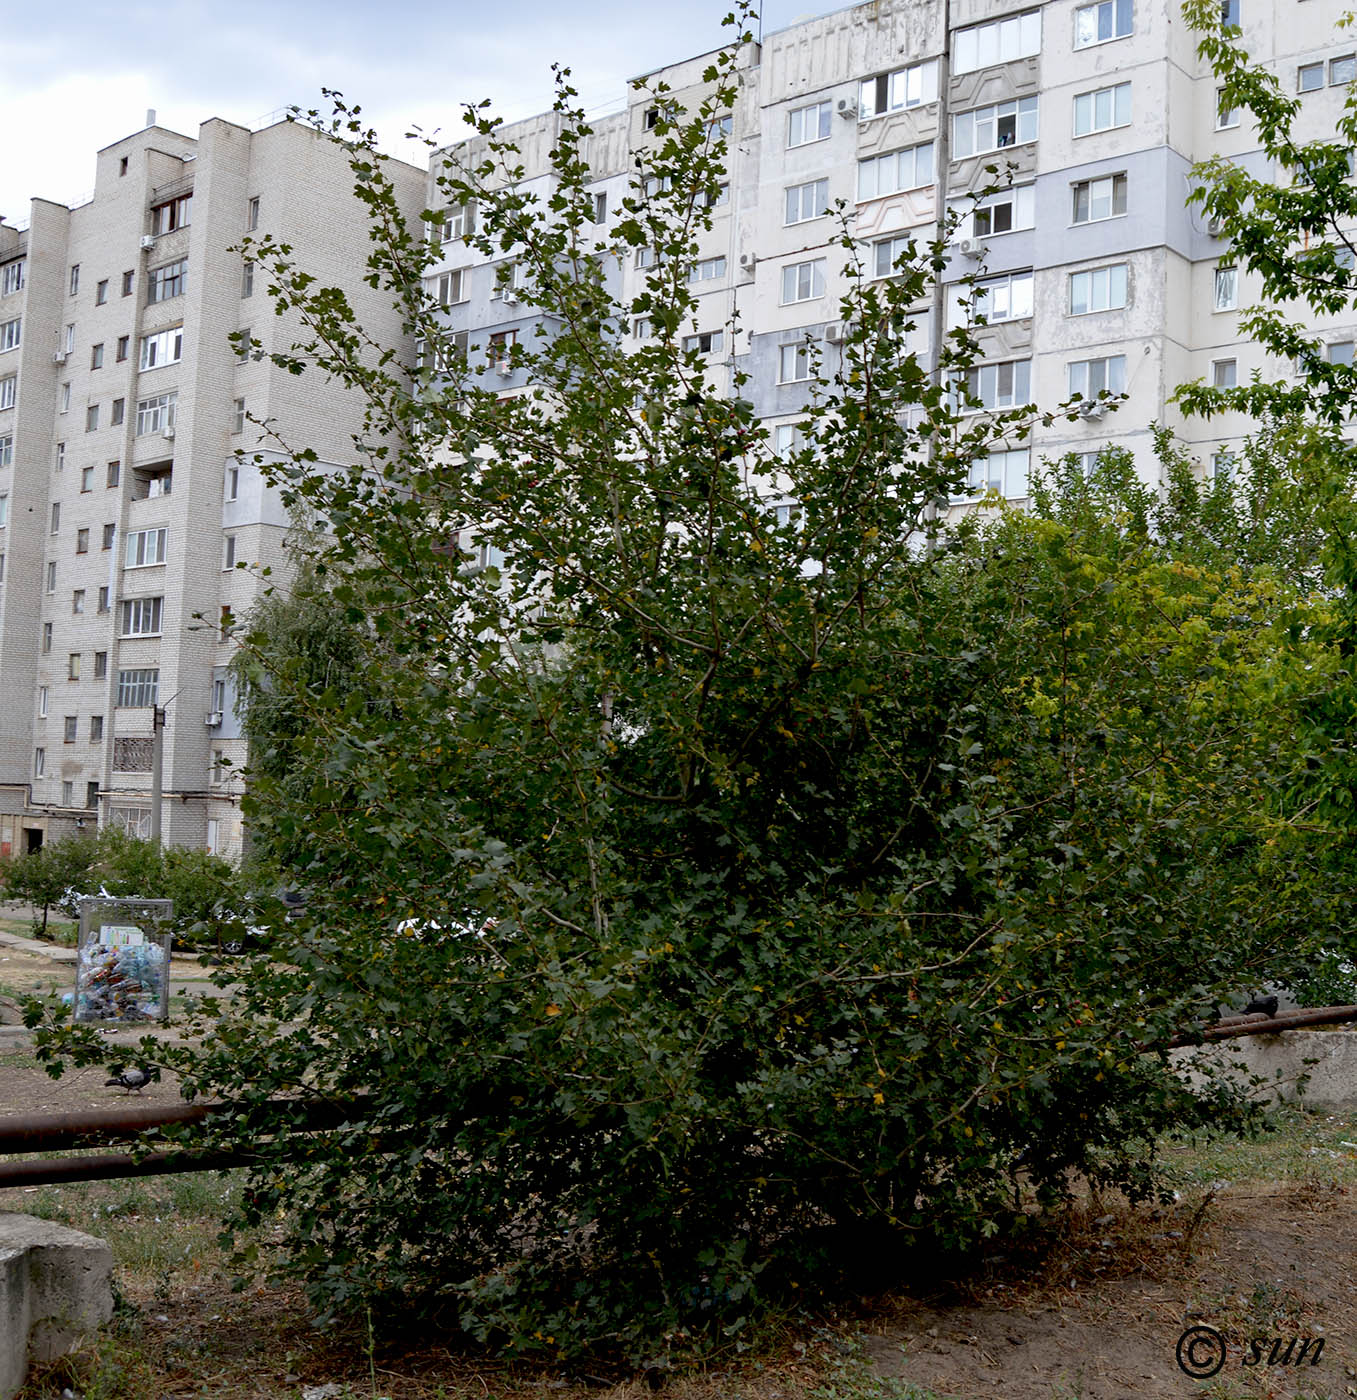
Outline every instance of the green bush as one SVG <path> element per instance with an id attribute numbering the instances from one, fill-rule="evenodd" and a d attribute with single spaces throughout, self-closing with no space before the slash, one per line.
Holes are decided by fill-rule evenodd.
<path id="1" fill-rule="evenodd" d="M 1314 633 L 1325 612 L 1284 569 L 1227 566 L 1191 532 L 1168 538 L 1113 458 L 1087 489 L 1035 513 L 946 529 L 937 510 L 990 448 L 1022 441 L 1038 413 L 968 414 L 918 362 L 907 333 L 945 255 L 940 244 L 901 258 L 895 279 L 867 280 L 847 231 L 837 246 L 855 272 L 843 344 L 799 422 L 803 441 L 779 459 L 748 403 L 706 390 L 706 363 L 681 340 L 698 308 L 686 277 L 722 177 L 719 114 L 734 101 L 731 51 L 708 74 L 715 92 L 686 123 L 657 91 L 655 141 L 614 226 L 595 226 L 581 119 L 564 93 L 550 211 L 534 205 L 484 122 L 472 170 L 444 172 L 439 207 L 476 203 L 478 252 L 515 250 L 552 333 L 512 351 L 541 392 L 507 396 L 481 366 L 431 353 L 411 383 L 367 349 L 342 293 L 317 284 L 268 239 L 249 246 L 310 338 L 276 363 L 338 375 L 371 405 L 364 453 L 350 470 L 315 471 L 305 454 L 277 471 L 290 497 L 329 526 L 296 611 L 343 625 L 341 676 L 266 611 L 244 638 L 255 751 L 287 755 L 252 772 L 248 819 L 314 892 L 305 921 L 283 931 L 280 960 L 251 965 L 233 1010 L 197 1044 L 157 1048 L 190 1090 L 237 1102 L 194 1134 L 260 1154 L 232 1226 L 286 1221 L 276 1265 L 304 1279 L 322 1312 L 419 1308 L 500 1350 L 637 1359 L 740 1340 L 761 1309 L 817 1297 L 841 1267 L 921 1246 L 964 1248 L 1025 1224 L 1012 1202 L 1020 1170 L 1049 1205 L 1077 1174 L 1140 1198 L 1157 1190 L 1153 1145 L 1163 1131 L 1246 1124 L 1249 1111 L 1225 1086 L 1194 1094 L 1167 1065 L 1166 1041 L 1208 1007 L 1300 957 L 1346 896 L 1298 797 L 1297 713 L 1334 680 L 1339 658 Z M 447 330 L 422 290 L 432 254 L 421 227 L 406 229 L 370 145 L 353 144 L 360 195 L 376 213 L 371 273 L 433 347 Z M 345 1127 L 298 1144 L 271 1135 L 258 1103 L 301 1088 L 357 1102 Z M 643 292 L 623 306 L 610 299 L 608 267 L 644 246 L 656 250 Z M 980 351 L 963 330 L 942 345 L 942 372 L 964 375 Z M 755 487 L 779 474 L 802 517 L 780 523 Z M 657 334 L 633 347 L 610 330 L 644 315 Z"/>

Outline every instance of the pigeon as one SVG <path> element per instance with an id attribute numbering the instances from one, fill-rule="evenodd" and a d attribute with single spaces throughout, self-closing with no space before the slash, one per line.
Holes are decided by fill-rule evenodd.
<path id="1" fill-rule="evenodd" d="M 1277 995 L 1270 995 L 1266 997 L 1255 997 L 1246 1005 L 1241 1014 L 1246 1015 L 1260 1012 L 1270 1018 L 1274 1018 L 1278 1010 L 1279 1003 Z"/>
<path id="2" fill-rule="evenodd" d="M 125 1068 L 117 1068 L 114 1077 L 105 1082 L 105 1087 L 122 1087 L 129 1096 L 131 1091 L 135 1089 L 139 1094 L 145 1085 L 151 1080 L 152 1076 L 148 1069 L 133 1066 Z"/>

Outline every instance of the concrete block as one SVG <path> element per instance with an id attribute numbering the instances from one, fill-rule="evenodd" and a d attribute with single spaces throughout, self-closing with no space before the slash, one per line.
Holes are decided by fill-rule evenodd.
<path id="1" fill-rule="evenodd" d="M 30 1364 L 49 1361 L 69 1351 L 111 1318 L 113 1309 L 111 1285 L 112 1253 L 106 1242 L 55 1223 L 20 1214 L 0 1213 L 0 1400 L 11 1400 L 23 1383 Z"/>
<path id="2" fill-rule="evenodd" d="M 1357 1033 L 1292 1030 L 1274 1034 L 1247 1036 L 1203 1047 L 1201 1051 L 1185 1049 L 1173 1052 L 1175 1063 L 1185 1064 L 1198 1053 L 1217 1065 L 1243 1064 L 1243 1073 L 1231 1072 L 1237 1079 L 1259 1074 L 1269 1083 L 1271 1101 L 1298 1101 L 1313 1109 L 1357 1109 Z M 1301 1079 L 1308 1074 L 1308 1079 L 1302 1086 Z"/>

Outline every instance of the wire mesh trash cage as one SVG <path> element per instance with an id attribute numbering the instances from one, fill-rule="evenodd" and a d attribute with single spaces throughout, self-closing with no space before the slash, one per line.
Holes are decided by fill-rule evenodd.
<path id="1" fill-rule="evenodd" d="M 94 896 L 81 899 L 73 1020 L 86 1023 L 129 1024 L 168 1020 L 171 935 L 168 926 L 173 916 L 173 901 L 161 899 L 141 899 Z"/>

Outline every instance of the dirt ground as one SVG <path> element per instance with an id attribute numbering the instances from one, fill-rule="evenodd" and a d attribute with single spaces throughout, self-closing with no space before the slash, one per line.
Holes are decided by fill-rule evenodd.
<path id="1" fill-rule="evenodd" d="M 926 1280 L 889 1296 L 846 1300 L 834 1314 L 790 1322 L 747 1353 L 662 1382 L 674 1400 L 1177 1400 L 1181 1397 L 1331 1400 L 1357 1395 L 1357 1114 L 1323 1116 L 1286 1109 L 1265 1138 L 1172 1148 L 1165 1152 L 1182 1198 L 1172 1207 L 1132 1209 L 1118 1199 L 1086 1199 L 1026 1244 L 993 1251 L 956 1278 Z M 111 1240 L 124 1307 L 106 1338 L 34 1380 L 22 1400 L 54 1400 L 64 1392 L 102 1400 L 301 1400 L 306 1388 L 331 1384 L 333 1400 L 469 1400 L 473 1397 L 638 1400 L 652 1393 L 647 1382 L 519 1368 L 456 1354 L 429 1338 L 334 1338 L 315 1331 L 298 1293 L 262 1286 L 235 1293 L 215 1237 L 222 1194 L 239 1187 L 225 1176 L 0 1190 L 0 1207 L 53 1217 Z M 118 1106 L 126 1097 L 94 1069 L 52 1081 L 20 1039 L 0 1036 L 0 1116 Z M 1180 1371 L 1174 1351 L 1185 1328 L 1215 1328 L 1227 1347 L 1219 1373 L 1199 1381 Z M 1317 1364 L 1279 1364 L 1244 1365 L 1256 1337 L 1267 1364 L 1273 1338 L 1324 1339 Z M 0 997 L 52 976 L 41 960 L 0 946 Z M 176 1088 L 167 1078 L 130 1102 L 175 1102 Z"/>

